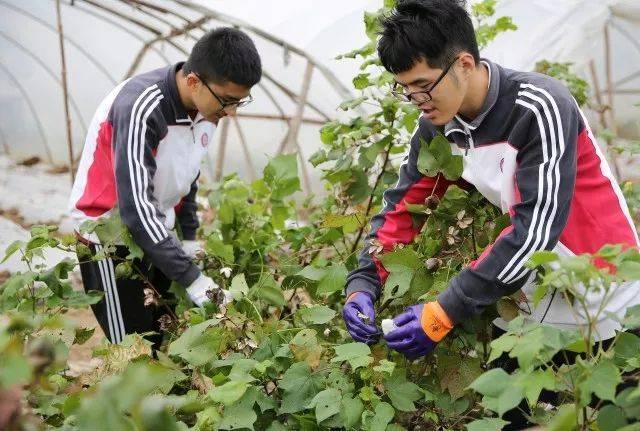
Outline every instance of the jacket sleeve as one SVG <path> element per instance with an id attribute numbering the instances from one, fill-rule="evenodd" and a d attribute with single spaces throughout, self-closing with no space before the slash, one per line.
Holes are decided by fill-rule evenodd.
<path id="1" fill-rule="evenodd" d="M 201 274 L 199 270 L 185 253 L 176 237 L 168 231 L 164 224 L 165 216 L 159 208 L 154 195 L 154 186 L 153 179 L 156 169 L 153 151 L 157 148 L 162 132 L 166 127 L 158 105 L 163 96 L 158 90 L 143 93 L 132 101 L 115 101 L 111 112 L 116 180 L 119 212 L 123 223 L 127 226 L 136 242 L 143 250 L 146 257 L 170 279 L 176 281 L 186 288 Z"/>
<path id="2" fill-rule="evenodd" d="M 417 162 L 422 138 L 427 144 L 435 136 L 436 132 L 434 127 L 421 118 L 410 142 L 410 149 L 400 168 L 398 182 L 394 187 L 385 191 L 383 197 L 383 209 L 370 221 L 371 229 L 364 241 L 364 247 L 359 257 L 359 266 L 348 275 L 345 293 L 347 297 L 354 292 L 361 291 L 366 291 L 379 298 L 381 287 L 386 280 L 388 273 L 376 255 L 371 249 L 372 244 L 379 243 L 385 252 L 392 250 L 395 244 L 401 243 L 406 244 L 410 243 L 420 231 L 422 223 L 418 224 L 414 223 L 414 219 L 407 209 L 406 204 L 423 204 L 426 198 L 433 194 L 442 197 L 451 183 L 442 176 L 426 177 L 418 171 Z"/>
<path id="3" fill-rule="evenodd" d="M 576 176 L 576 152 L 578 132 L 581 122 L 577 105 L 566 89 L 547 90 L 523 83 L 516 102 L 522 112 L 520 132 L 511 133 L 512 143 L 517 149 L 515 178 L 516 196 L 520 195 L 519 201 L 510 209 L 511 223 L 471 266 L 462 271 L 450 281 L 448 288 L 439 295 L 438 300 L 451 319 L 456 323 L 482 311 L 485 307 L 496 302 L 502 297 L 514 293 L 524 285 L 532 271 L 524 266 L 534 252 L 553 249 L 567 224 Z"/>
<path id="4" fill-rule="evenodd" d="M 180 227 L 182 234 L 183 240 L 195 240 L 196 236 L 196 232 L 199 226 L 199 221 L 197 215 L 197 208 L 196 197 L 198 189 L 198 175 L 192 184 L 189 192 L 180 202 L 175 209 L 177 222 Z"/>

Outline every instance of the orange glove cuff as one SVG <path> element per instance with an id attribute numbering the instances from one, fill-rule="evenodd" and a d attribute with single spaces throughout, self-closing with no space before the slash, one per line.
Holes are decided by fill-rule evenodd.
<path id="1" fill-rule="evenodd" d="M 421 325 L 424 331 L 431 340 L 438 342 L 447 335 L 453 327 L 453 323 L 439 303 L 435 300 L 434 302 L 425 303 L 421 318 Z"/>

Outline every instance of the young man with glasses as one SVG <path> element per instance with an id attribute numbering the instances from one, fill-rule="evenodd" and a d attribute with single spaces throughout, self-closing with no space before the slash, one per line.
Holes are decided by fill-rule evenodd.
<path id="1" fill-rule="evenodd" d="M 429 142 L 440 132 L 452 143 L 452 152 L 463 156 L 462 184 L 474 187 L 492 203 L 510 215 L 511 223 L 476 261 L 456 275 L 433 302 L 415 305 L 394 319 L 397 328 L 383 336 L 389 346 L 412 359 L 428 354 L 454 326 L 475 315 L 501 298 L 522 289 L 526 297 L 522 308 L 532 310 L 525 320 L 548 323 L 568 330 L 587 323 L 586 317 L 572 314 L 562 295 L 549 294 L 534 308 L 532 301 L 534 273 L 524 265 L 537 250 L 553 250 L 563 257 L 596 252 L 606 244 L 621 244 L 625 247 L 638 247 L 638 237 L 623 196 L 585 118 L 568 90 L 557 80 L 537 73 L 514 71 L 479 57 L 472 21 L 460 1 L 449 0 L 400 0 L 395 10 L 383 19 L 378 54 L 384 67 L 394 74 L 396 84 L 392 92 L 402 100 L 413 103 L 422 113 L 410 144 L 410 150 L 400 169 L 398 184 L 384 194 L 385 207 L 373 219 L 357 269 L 349 274 L 346 290 L 347 300 L 343 314 L 348 331 L 358 342 L 375 343 L 381 335 L 375 324 L 375 302 L 389 273 L 368 244 L 375 239 L 388 252 L 397 244 L 411 242 L 419 231 L 407 209 L 407 204 L 423 204 L 432 193 L 442 198 L 450 182 L 440 175 L 432 179 L 420 173 L 417 164 L 421 141 Z M 619 285 L 605 304 L 596 327 L 600 340 L 610 339 L 619 325 L 613 315 L 623 316 L 627 308 L 640 302 L 638 281 Z M 594 316 L 605 298 L 589 294 L 590 313 Z M 494 324 L 505 330 L 507 323 L 499 319 Z"/>
<path id="2" fill-rule="evenodd" d="M 250 90 L 261 79 L 261 60 L 253 42 L 245 33 L 233 28 L 218 28 L 207 33 L 195 44 L 187 61 L 135 76 L 118 85 L 100 104 L 93 118 L 86 140 L 70 199 L 70 211 L 78 227 L 87 220 L 96 220 L 118 214 L 144 253 L 144 259 L 134 261 L 136 272 L 116 277 L 114 268 L 129 252 L 121 244 L 106 258 L 91 262 L 79 255 L 82 277 L 85 289 L 104 292 L 104 298 L 93 306 L 94 314 L 110 341 L 118 344 L 127 333 L 161 332 L 160 317 L 167 312 L 165 304 L 156 305 L 146 289 L 148 281 L 163 298 L 169 298 L 168 288 L 173 280 L 185 288 L 190 299 L 200 307 L 208 299 L 207 292 L 222 294 L 213 280 L 203 274 L 192 260 L 199 249 L 194 236 L 199 225 L 196 213 L 197 182 L 201 164 L 220 118 L 235 114 L 236 109 L 251 102 Z M 96 234 L 79 234 L 79 240 L 88 245 L 94 255 L 103 249 Z M 157 334 L 150 337 L 157 347 L 161 337 Z M 182 241 L 178 239 L 175 230 L 181 231 Z M 145 281 L 136 275 L 141 272 Z"/>

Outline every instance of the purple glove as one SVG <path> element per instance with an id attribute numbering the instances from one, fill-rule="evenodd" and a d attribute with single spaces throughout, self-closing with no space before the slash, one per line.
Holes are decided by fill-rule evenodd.
<path id="1" fill-rule="evenodd" d="M 355 292 L 349 296 L 343 310 L 343 318 L 348 331 L 355 341 L 371 344 L 375 344 L 378 340 L 380 336 L 380 332 L 375 325 L 375 311 L 372 296 L 365 292 Z"/>
<path id="2" fill-rule="evenodd" d="M 427 336 L 421 324 L 421 319 L 424 308 L 424 304 L 408 307 L 405 312 L 395 317 L 393 320 L 397 328 L 385 335 L 384 338 L 390 348 L 396 350 L 404 355 L 409 359 L 414 359 L 431 353 L 437 343 Z"/>

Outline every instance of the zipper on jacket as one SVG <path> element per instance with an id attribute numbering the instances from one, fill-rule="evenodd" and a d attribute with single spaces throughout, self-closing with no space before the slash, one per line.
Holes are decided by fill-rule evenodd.
<path id="1" fill-rule="evenodd" d="M 465 135 L 467 139 L 467 145 L 465 149 L 465 156 L 469 155 L 468 154 L 469 149 L 473 150 L 474 148 L 474 144 L 472 134 L 469 128 L 465 125 L 463 125 L 465 131 Z"/>

